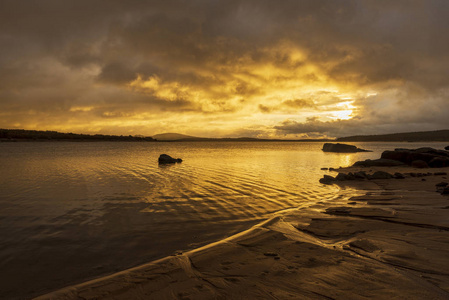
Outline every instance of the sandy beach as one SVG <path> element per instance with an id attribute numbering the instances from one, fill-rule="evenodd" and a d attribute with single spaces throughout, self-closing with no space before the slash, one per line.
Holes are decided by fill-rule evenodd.
<path id="1" fill-rule="evenodd" d="M 351 200 L 330 203 L 322 202 L 309 208 L 284 212 L 246 231 L 216 243 L 188 252 L 172 256 L 108 276 L 69 287 L 42 296 L 35 299 L 312 299 L 449 299 L 449 221 L 447 217 L 449 206 L 449 197 L 436 192 L 435 184 L 447 180 L 447 175 L 433 175 L 434 172 L 449 172 L 448 168 L 440 169 L 425 169 L 433 174 L 415 178 L 407 175 L 405 179 L 384 179 L 340 182 L 342 188 L 349 187 L 357 190 Z M 361 169 L 370 173 L 378 170 L 407 173 L 424 171 L 408 167 L 374 167 Z M 357 168 L 345 168 L 339 172 L 355 172 Z"/>

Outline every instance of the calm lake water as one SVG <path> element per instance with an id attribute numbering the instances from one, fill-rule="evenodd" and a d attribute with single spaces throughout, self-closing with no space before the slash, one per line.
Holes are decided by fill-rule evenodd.
<path id="1" fill-rule="evenodd" d="M 0 143 L 0 267 L 2 278 L 0 282 L 0 297 L 4 299 L 27 298 L 75 283 L 121 270 L 172 254 L 179 250 L 188 250 L 242 231 L 279 211 L 349 197 L 349 191 L 340 191 L 337 187 L 320 185 L 318 181 L 324 172 L 319 168 L 348 166 L 359 160 L 378 158 L 384 149 L 428 147 L 441 148 L 448 145 L 440 143 L 351 143 L 363 148 L 375 151 L 370 153 L 340 154 L 321 152 L 322 143 L 276 142 L 160 142 L 156 143 L 98 142 L 38 142 L 34 143 Z M 163 153 L 183 158 L 182 164 L 158 166 L 157 157 Z"/>

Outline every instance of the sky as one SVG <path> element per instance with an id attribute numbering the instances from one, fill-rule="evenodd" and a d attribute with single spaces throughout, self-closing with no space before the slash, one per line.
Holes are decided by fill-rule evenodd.
<path id="1" fill-rule="evenodd" d="M 167 132 L 209 137 L 312 138 L 449 129 L 449 0 L 312 0 L 308 1 L 292 0 L 148 0 L 44 0 L 38 1 L 0 0 L 0 128 L 16 128 L 94 134 L 152 135 Z"/>

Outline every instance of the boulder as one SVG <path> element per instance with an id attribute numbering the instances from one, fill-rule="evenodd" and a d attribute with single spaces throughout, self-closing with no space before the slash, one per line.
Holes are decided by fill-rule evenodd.
<path id="1" fill-rule="evenodd" d="M 434 157 L 431 161 L 430 159 L 429 166 L 432 168 L 437 168 L 448 167 L 449 165 L 449 158 L 445 157 Z"/>
<path id="2" fill-rule="evenodd" d="M 413 162 L 412 160 L 411 166 L 415 168 L 429 168 L 429 166 L 425 161 L 421 160 L 414 160 Z"/>
<path id="3" fill-rule="evenodd" d="M 363 171 L 358 171 L 360 172 L 355 172 L 354 175 L 355 179 L 367 179 L 367 174 Z"/>
<path id="4" fill-rule="evenodd" d="M 178 163 L 182 162 L 182 159 L 178 158 L 174 158 L 166 154 L 161 154 L 158 160 L 159 164 L 167 164 Z"/>
<path id="5" fill-rule="evenodd" d="M 355 165 L 352 166 L 357 167 L 363 167 L 382 166 L 399 166 L 404 165 L 404 163 L 400 161 L 389 159 L 384 159 L 380 158 L 382 159 L 378 159 L 372 160 L 368 159 L 364 161 L 359 161 L 353 164 Z"/>
<path id="6" fill-rule="evenodd" d="M 368 179 L 388 179 L 393 178 L 393 174 L 392 176 L 390 173 L 382 171 L 377 171 L 368 177 L 370 178 Z"/>
<path id="7" fill-rule="evenodd" d="M 320 179 L 319 182 L 325 184 L 333 184 L 333 183 L 335 180 L 335 178 L 331 176 L 327 175 L 324 175 L 323 178 Z"/>
<path id="8" fill-rule="evenodd" d="M 405 179 L 405 176 L 401 173 L 397 172 L 392 176 L 396 179 Z"/>
<path id="9" fill-rule="evenodd" d="M 368 150 L 360 149 L 353 145 L 344 144 L 338 143 L 325 143 L 323 146 L 322 151 L 327 152 L 346 153 L 365 152 L 371 152 Z"/>
<path id="10" fill-rule="evenodd" d="M 342 181 L 351 180 L 351 176 L 348 175 L 344 173 L 338 173 L 338 174 L 335 178 L 335 180 L 340 181 Z"/>

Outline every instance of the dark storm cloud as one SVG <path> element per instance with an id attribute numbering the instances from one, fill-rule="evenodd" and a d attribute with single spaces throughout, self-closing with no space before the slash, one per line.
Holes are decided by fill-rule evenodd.
<path id="1" fill-rule="evenodd" d="M 239 96 L 243 106 L 251 96 L 266 93 L 261 87 L 277 86 L 284 81 L 298 79 L 309 84 L 320 80 L 354 89 L 375 89 L 378 97 L 361 97 L 355 100 L 360 119 L 324 122 L 317 120 L 302 123 L 296 120 L 286 121 L 275 128 L 280 132 L 322 132 L 337 134 L 342 130 L 370 128 L 380 130 L 388 123 L 391 130 L 400 129 L 403 122 L 431 127 L 448 126 L 447 118 L 440 112 L 449 110 L 447 96 L 449 85 L 449 38 L 445 29 L 449 28 L 449 0 L 346 1 L 321 0 L 309 1 L 228 0 L 106 1 L 67 0 L 19 1 L 0 0 L 0 109 L 3 113 L 2 127 L 12 127 L 14 123 L 25 124 L 31 110 L 36 119 L 49 117 L 52 111 L 60 116 L 54 122 L 61 124 L 73 115 L 74 107 L 84 107 L 84 114 L 107 118 L 126 118 L 142 112 L 186 112 L 209 113 L 213 112 L 234 113 L 239 110 L 238 100 L 227 100 Z M 265 113 L 286 109 L 323 108 L 324 102 L 314 103 L 288 96 L 276 105 L 265 102 L 251 104 Z M 129 89 L 129 84 L 140 78 L 142 82 L 155 77 L 159 85 L 171 90 L 163 94 L 155 90 Z M 250 72 L 263 63 L 291 73 L 274 75 L 268 79 Z M 285 47 L 299 49 L 304 57 L 294 60 Z M 305 75 L 299 71 L 311 64 L 315 67 Z M 378 109 L 378 103 L 394 103 L 386 109 Z M 422 111 L 434 115 L 433 120 L 427 120 Z M 393 114 L 399 121 L 385 121 Z M 193 91 L 203 91 L 199 97 Z M 335 97 L 329 102 L 341 100 Z"/>

